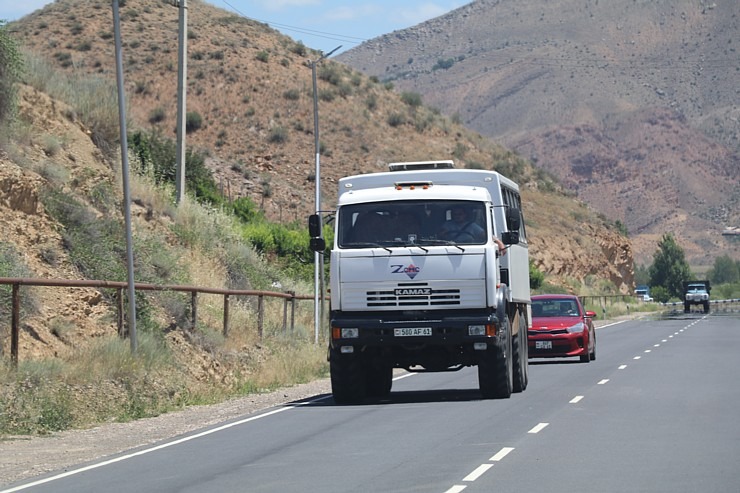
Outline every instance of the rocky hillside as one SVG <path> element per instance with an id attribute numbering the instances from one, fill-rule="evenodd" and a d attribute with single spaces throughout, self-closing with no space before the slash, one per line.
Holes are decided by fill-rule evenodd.
<path id="1" fill-rule="evenodd" d="M 737 243 L 721 236 L 723 228 L 740 224 L 740 174 L 740 106 L 740 58 L 737 45 L 740 23 L 738 2 L 682 0 L 639 2 L 628 0 L 560 0 L 555 2 L 479 0 L 417 26 L 378 37 L 340 55 L 338 59 L 367 74 L 393 81 L 400 90 L 415 91 L 446 114 L 457 115 L 466 126 L 504 143 L 561 179 L 567 187 L 610 219 L 622 221 L 632 234 L 637 261 L 647 264 L 656 248 L 656 238 L 672 230 L 694 265 L 705 265 L 721 254 L 740 255 Z"/>
<path id="2" fill-rule="evenodd" d="M 533 260 L 554 282 L 579 289 L 581 283 L 607 278 L 626 293 L 633 284 L 631 244 L 593 210 L 561 192 L 551 179 L 502 147 L 412 100 L 402 98 L 392 87 L 332 61 L 324 61 L 319 69 L 322 210 L 331 210 L 336 196 L 336 180 L 343 175 L 384 170 L 387 162 L 454 158 L 459 165 L 500 170 L 521 182 Z M 202 117 L 202 126 L 188 134 L 188 145 L 208 153 L 208 164 L 230 197 L 248 196 L 263 207 L 272 220 L 303 220 L 314 208 L 315 175 L 311 71 L 305 63 L 319 54 L 266 27 L 199 1 L 189 3 L 189 46 L 188 108 Z M 132 123 L 130 129 L 156 130 L 174 139 L 176 105 L 177 47 L 177 10 L 166 4 L 127 0 L 122 10 L 125 82 Z M 114 80 L 115 72 L 110 3 L 103 0 L 60 0 L 10 25 L 15 36 L 35 56 L 45 58 L 60 74 L 94 76 Z M 6 163 L 2 168 L 4 173 L 14 163 Z"/>

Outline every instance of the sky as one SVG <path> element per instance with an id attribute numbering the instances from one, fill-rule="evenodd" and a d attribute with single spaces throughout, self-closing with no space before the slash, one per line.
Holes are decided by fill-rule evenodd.
<path id="1" fill-rule="evenodd" d="M 341 45 L 337 53 L 356 47 L 363 41 L 398 30 L 410 27 L 443 14 L 467 4 L 469 0 L 279 0 L 205 0 L 210 4 L 244 17 L 248 17 L 267 24 L 309 47 L 327 53 Z M 48 0 L 0 0 L 0 20 L 14 21 L 52 2 Z M 167 0 L 150 0 L 155 3 Z"/>

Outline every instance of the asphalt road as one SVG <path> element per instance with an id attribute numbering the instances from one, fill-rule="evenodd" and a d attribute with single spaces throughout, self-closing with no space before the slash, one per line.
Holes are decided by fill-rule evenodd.
<path id="1" fill-rule="evenodd" d="M 142 449 L 13 485 L 2 491 L 62 492 L 425 492 L 436 493 L 508 491 L 582 492 L 738 492 L 740 441 L 740 316 L 676 314 L 671 319 L 629 321 L 597 329 L 596 361 L 584 364 L 575 359 L 531 360 L 529 389 L 506 400 L 480 400 L 475 368 L 454 373 L 405 375 L 395 381 L 390 399 L 357 406 L 335 406 L 329 395 L 276 408 Z"/>

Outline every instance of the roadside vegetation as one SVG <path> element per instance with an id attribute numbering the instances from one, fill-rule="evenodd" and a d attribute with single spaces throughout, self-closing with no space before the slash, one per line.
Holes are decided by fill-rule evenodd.
<path id="1" fill-rule="evenodd" d="M 653 256 L 653 263 L 648 266 L 635 266 L 635 278 L 636 284 L 644 284 L 650 286 L 650 294 L 657 303 L 678 302 L 682 300 L 683 290 L 683 282 L 701 279 L 708 279 L 711 284 L 711 293 L 710 300 L 740 298 L 740 260 L 734 260 L 727 255 L 717 257 L 712 266 L 707 272 L 701 275 L 694 273 L 685 258 L 685 254 L 671 233 L 665 233 L 658 244 L 658 248 Z"/>
<path id="2" fill-rule="evenodd" d="M 295 330 L 283 329 L 283 302 L 266 298 L 263 337 L 258 336 L 256 300 L 233 300 L 229 311 L 231 330 L 226 338 L 222 333 L 223 305 L 216 297 L 200 296 L 197 327 L 189 327 L 189 300 L 178 292 L 137 293 L 137 351 L 132 353 L 129 341 L 114 334 L 93 338 L 83 346 L 70 345 L 66 352 L 44 358 L 22 358 L 14 369 L 6 353 L 10 315 L 3 307 L 0 316 L 0 436 L 38 434 L 152 416 L 196 404 L 214 403 L 233 397 L 313 380 L 327 374 L 324 344 L 314 344 L 312 302 L 296 302 Z M 313 253 L 308 250 L 308 237 L 302 224 L 277 224 L 267 221 L 256 204 L 245 198 L 229 202 L 220 193 L 199 152 L 187 150 L 187 197 L 177 206 L 174 201 L 175 142 L 160 135 L 133 130 L 129 136 L 132 196 L 149 211 L 157 227 L 136 229 L 134 236 L 136 282 L 295 292 L 299 294 L 312 294 Z M 99 180 L 97 185 L 83 191 L 48 151 L 49 160 L 40 168 L 19 158 L 18 165 L 31 166 L 47 182 L 40 196 L 45 212 L 61 226 L 63 244 L 44 246 L 43 258 L 53 266 L 64 253 L 85 278 L 125 282 L 125 239 L 119 183 L 114 180 Z M 2 150 L 13 157 L 15 146 L 26 145 L 31 134 L 29 124 L 15 118 L 15 88 L 10 75 L 69 104 L 92 133 L 94 141 L 108 159 L 115 177 L 118 115 L 115 87 L 103 80 L 68 78 L 52 70 L 38 58 L 23 57 L 0 27 L 0 89 Z M 0 239 L 0 277 L 34 277 L 20 253 L 8 242 Z M 22 289 L 21 318 L 39 311 L 33 289 Z M 76 328 L 60 316 L 52 321 L 51 333 L 62 339 Z M 10 307 L 10 286 L 0 286 L 0 303 Z"/>

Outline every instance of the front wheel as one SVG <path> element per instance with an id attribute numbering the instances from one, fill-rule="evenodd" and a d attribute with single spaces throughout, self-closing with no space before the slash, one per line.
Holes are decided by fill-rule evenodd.
<path id="1" fill-rule="evenodd" d="M 513 373 L 512 340 L 511 332 L 508 317 L 504 316 L 499 330 L 501 331 L 503 339 L 503 347 L 494 346 L 489 348 L 480 355 L 478 363 L 478 374 L 480 391 L 484 399 L 498 399 L 509 398 L 513 390 Z"/>
<path id="2" fill-rule="evenodd" d="M 362 402 L 366 395 L 366 377 L 361 357 L 353 353 L 342 354 L 338 348 L 331 348 L 329 352 L 330 371 L 330 375 L 332 391 L 335 403 L 340 404 L 356 404 Z"/>

